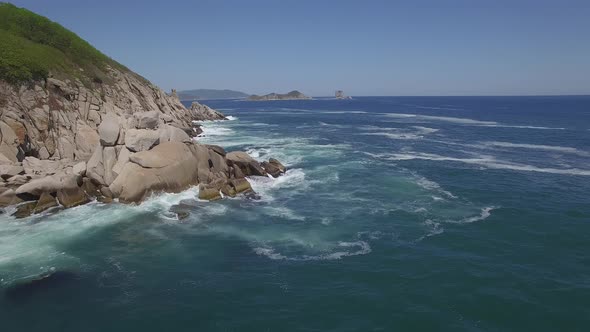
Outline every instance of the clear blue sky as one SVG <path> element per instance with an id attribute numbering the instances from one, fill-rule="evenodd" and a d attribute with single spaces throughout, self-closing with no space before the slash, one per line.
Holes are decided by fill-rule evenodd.
<path id="1" fill-rule="evenodd" d="M 314 96 L 331 95 L 336 88 L 353 95 L 492 95 L 537 94 L 590 94 L 590 1 L 481 1 L 475 0 L 453 1 L 321 1 L 221 1 L 161 1 L 113 0 L 93 1 L 67 0 L 13 0 L 14 4 L 44 15 L 77 33 L 102 51 L 165 89 L 226 88 L 252 93 L 284 92 L 295 89 Z"/>

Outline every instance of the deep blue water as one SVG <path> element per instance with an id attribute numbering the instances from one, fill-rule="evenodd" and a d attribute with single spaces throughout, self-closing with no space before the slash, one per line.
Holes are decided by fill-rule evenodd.
<path id="1" fill-rule="evenodd" d="M 240 198 L 208 203 L 195 200 L 196 190 L 157 196 L 138 206 L 94 204 L 19 221 L 0 215 L 0 277 L 3 291 L 33 275 L 51 269 L 72 272 L 72 276 L 43 289 L 0 297 L 0 326 L 7 331 L 394 331 L 587 331 L 590 320 L 590 97 L 368 97 L 345 100 L 278 101 L 274 102 L 210 101 L 205 103 L 233 117 L 231 121 L 205 123 L 201 142 L 219 144 L 229 150 L 245 150 L 258 159 L 278 158 L 291 169 L 281 179 L 252 178 L 253 187 L 262 197 L 258 202 Z M 180 223 L 168 209 L 181 203 L 192 215 Z"/>

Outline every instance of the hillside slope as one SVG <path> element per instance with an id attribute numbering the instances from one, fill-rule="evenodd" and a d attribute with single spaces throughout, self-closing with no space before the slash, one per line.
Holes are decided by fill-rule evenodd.
<path id="1" fill-rule="evenodd" d="M 193 120 L 211 119 L 212 111 L 206 106 L 198 104 L 189 110 L 182 105 L 174 92 L 169 95 L 156 86 L 100 52 L 75 34 L 58 24 L 25 9 L 18 8 L 10 4 L 0 3 L 0 165 L 18 162 L 29 156 L 41 159 L 70 160 L 87 160 L 99 142 L 97 128 L 106 114 L 111 113 L 120 119 L 122 126 L 133 127 L 132 114 L 139 112 L 157 112 L 161 123 L 171 125 L 191 133 Z"/>

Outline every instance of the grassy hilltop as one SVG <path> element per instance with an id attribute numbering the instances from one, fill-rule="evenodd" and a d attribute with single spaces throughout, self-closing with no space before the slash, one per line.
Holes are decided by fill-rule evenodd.
<path id="1" fill-rule="evenodd" d="M 106 56 L 74 33 L 68 30 L 59 24 L 25 9 L 17 7 L 11 4 L 0 2 L 0 79 L 16 84 L 38 79 L 46 79 L 50 72 L 57 77 L 66 78 L 78 78 L 86 84 L 91 82 L 100 83 L 108 79 L 105 69 L 107 65 L 127 71 L 125 67 Z"/>

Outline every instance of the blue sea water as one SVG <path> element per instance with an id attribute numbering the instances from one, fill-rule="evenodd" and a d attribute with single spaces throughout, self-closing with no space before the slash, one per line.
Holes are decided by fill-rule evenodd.
<path id="1" fill-rule="evenodd" d="M 261 161 L 275 156 L 290 168 L 281 178 L 251 178 L 253 186 L 261 200 L 231 199 L 208 203 L 196 200 L 197 188 L 178 194 L 160 194 L 137 206 L 97 203 L 19 221 L 0 214 L 0 283 L 5 296 L 0 296 L 0 325 L 4 331 L 508 331 L 587 331 L 590 321 L 590 97 L 369 97 L 341 100 L 251 102 L 230 100 L 205 102 L 232 117 L 230 121 L 206 122 L 200 142 L 221 145 L 229 151 L 242 149 Z M 52 269 L 72 273 L 47 287 L 15 295 L 6 291 L 27 278 Z M 191 215 L 181 222 L 169 210 L 181 204 Z"/>

